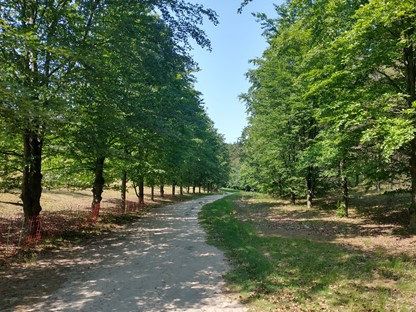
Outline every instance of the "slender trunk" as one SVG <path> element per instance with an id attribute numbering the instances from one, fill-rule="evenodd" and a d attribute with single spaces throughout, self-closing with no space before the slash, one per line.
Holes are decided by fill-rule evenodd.
<path id="1" fill-rule="evenodd" d="M 164 185 L 162 182 L 160 185 L 160 195 L 163 199 L 164 195 Z"/>
<path id="2" fill-rule="evenodd" d="M 349 196 L 348 181 L 347 177 L 345 173 L 345 166 L 346 168 L 345 160 L 340 161 L 340 183 L 342 196 L 341 199 L 341 206 L 343 213 L 344 217 L 348 217 L 349 211 Z"/>
<path id="3" fill-rule="evenodd" d="M 124 214 L 126 211 L 126 198 L 127 180 L 127 173 L 124 169 L 123 171 L 121 185 L 121 209 Z"/>
<path id="4" fill-rule="evenodd" d="M 24 156 L 23 179 L 21 187 L 21 197 L 23 204 L 23 209 L 26 222 L 31 225 L 35 222 L 36 224 L 30 229 L 38 228 L 38 224 L 39 220 L 38 217 L 42 209 L 41 206 L 40 201 L 42 190 L 42 175 L 41 171 L 42 159 L 42 153 L 43 141 L 40 135 L 33 130 L 27 129 L 24 134 L 23 140 L 24 146 Z"/>
<path id="5" fill-rule="evenodd" d="M 189 184 L 186 188 L 187 190 L 187 194 L 191 193 L 190 192 L 190 187 Z"/>
<path id="6" fill-rule="evenodd" d="M 180 185 L 180 195 L 183 196 L 183 186 L 181 182 Z"/>
<path id="7" fill-rule="evenodd" d="M 152 185 L 151 188 L 151 200 L 154 201 L 154 185 Z"/>
<path id="8" fill-rule="evenodd" d="M 104 184 L 105 182 L 103 173 L 104 171 L 104 167 L 105 157 L 99 157 L 96 159 L 95 170 L 95 177 L 93 186 L 92 191 L 93 195 L 92 208 L 94 208 L 101 203 L 103 190 L 104 190 Z"/>
<path id="9" fill-rule="evenodd" d="M 294 205 L 296 204 L 296 195 L 293 193 L 290 194 L 291 204 Z"/>
<path id="10" fill-rule="evenodd" d="M 196 191 L 196 187 L 194 184 L 192 188 L 192 192 L 194 195 Z"/>
<path id="11" fill-rule="evenodd" d="M 313 194 L 313 168 L 309 166 L 308 170 L 306 182 L 307 186 L 307 195 L 306 199 L 307 203 L 307 208 L 312 208 Z"/>
<path id="12" fill-rule="evenodd" d="M 172 196 L 175 196 L 175 190 L 176 192 L 175 187 L 175 183 L 173 183 L 172 186 Z"/>
<path id="13" fill-rule="evenodd" d="M 341 184 L 342 182 L 342 205 L 344 212 L 345 217 L 348 217 L 349 211 L 349 193 L 348 184 L 348 180 L 346 176 L 345 175 L 342 179 Z"/>
<path id="14" fill-rule="evenodd" d="M 139 186 L 139 208 L 141 208 L 145 206 L 144 197 L 144 179 L 142 178 L 140 178 L 139 184 L 138 188 Z"/>

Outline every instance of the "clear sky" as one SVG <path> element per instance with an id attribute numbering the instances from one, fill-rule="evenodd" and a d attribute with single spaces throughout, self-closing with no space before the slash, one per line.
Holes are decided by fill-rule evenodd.
<path id="1" fill-rule="evenodd" d="M 212 43 L 212 53 L 197 47 L 191 52 L 202 71 L 195 74 L 197 81 L 195 88 L 202 93 L 209 117 L 213 120 L 219 133 L 223 134 L 227 143 L 234 143 L 241 135 L 243 128 L 247 125 L 245 104 L 238 99 L 239 94 L 247 92 L 250 83 L 245 79 L 245 74 L 251 66 L 249 60 L 261 56 L 267 46 L 266 41 L 262 34 L 261 26 L 251 12 L 264 12 L 270 17 L 275 17 L 274 3 L 281 3 L 281 0 L 255 0 L 243 9 L 243 14 L 236 14 L 242 0 L 188 0 L 192 3 L 199 3 L 216 11 L 219 16 L 219 25 L 214 26 L 207 20 L 202 27 Z"/>

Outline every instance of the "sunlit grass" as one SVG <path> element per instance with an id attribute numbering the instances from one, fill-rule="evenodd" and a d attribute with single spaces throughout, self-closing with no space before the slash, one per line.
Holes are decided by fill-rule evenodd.
<path id="1" fill-rule="evenodd" d="M 201 221 L 208 233 L 209 242 L 223 249 L 234 269 L 225 276 L 229 287 L 238 292 L 243 302 L 248 303 L 253 310 L 264 311 L 314 311 L 322 310 L 337 311 L 412 311 L 416 309 L 416 268 L 415 259 L 404 256 L 388 256 L 382 252 L 370 252 L 356 249 L 346 248 L 333 242 L 317 241 L 305 238 L 267 236 L 257 234 L 254 222 L 248 222 L 238 219 L 238 205 L 242 196 L 255 196 L 238 193 L 204 207 L 200 215 Z M 265 202 L 263 197 L 261 201 L 252 203 L 257 211 L 266 211 L 273 205 Z M 246 201 L 244 209 L 249 209 L 250 205 Z"/>

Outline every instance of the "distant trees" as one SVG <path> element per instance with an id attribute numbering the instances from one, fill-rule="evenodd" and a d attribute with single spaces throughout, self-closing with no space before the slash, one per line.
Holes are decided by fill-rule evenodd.
<path id="1" fill-rule="evenodd" d="M 1 187 L 10 188 L 20 187 L 24 213 L 28 220 L 37 217 L 41 210 L 40 199 L 43 185 L 91 187 L 93 192 L 93 205 L 99 203 L 105 185 L 117 180 L 125 184 L 129 178 L 135 184 L 148 182 L 152 185 L 165 179 L 178 183 L 223 183 L 226 179 L 226 170 L 222 161 L 225 156 L 222 138 L 217 133 L 205 112 L 200 96 L 193 88 L 192 72 L 196 66 L 188 54 L 189 39 L 193 38 L 202 47 L 209 48 L 209 41 L 198 27 L 204 17 L 216 23 L 216 13 L 199 5 L 190 4 L 185 1 L 117 1 L 97 0 L 75 1 L 30 1 L 2 0 L 0 4 L 0 152 Z M 190 170 L 197 163 L 201 164 L 199 171 Z"/>
<path id="2" fill-rule="evenodd" d="M 416 4 L 409 0 L 400 1 L 326 0 L 314 1 L 294 0 L 277 7 L 277 19 L 269 19 L 261 15 L 269 46 L 261 58 L 254 61 L 258 68 L 247 73 L 252 85 L 248 93 L 242 96 L 250 113 L 250 123 L 246 133 L 245 153 L 241 176 L 251 177 L 246 183 L 256 184 L 261 190 L 276 194 L 295 197 L 308 195 L 308 204 L 314 195 L 330 183 L 338 185 L 341 205 L 347 215 L 350 183 L 358 177 L 374 182 L 393 179 L 398 176 L 407 176 L 412 187 L 412 199 L 409 223 L 416 227 L 416 142 L 414 117 L 416 100 Z"/>

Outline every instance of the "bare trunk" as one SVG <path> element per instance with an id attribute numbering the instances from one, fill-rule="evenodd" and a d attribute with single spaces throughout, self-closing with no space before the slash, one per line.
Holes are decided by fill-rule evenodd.
<path id="1" fill-rule="evenodd" d="M 92 209 L 96 209 L 97 205 L 99 206 L 102 200 L 102 195 L 104 188 L 104 184 L 105 182 L 103 173 L 104 171 L 104 167 L 105 157 L 99 157 L 96 159 L 95 170 L 95 177 L 93 186 L 92 191 L 93 194 Z"/>
<path id="2" fill-rule="evenodd" d="M 181 182 L 180 187 L 180 195 L 183 196 L 183 186 Z"/>
<path id="3" fill-rule="evenodd" d="M 172 186 L 172 196 L 175 196 L 175 191 L 176 193 L 175 187 L 175 183 L 173 183 Z"/>
<path id="4" fill-rule="evenodd" d="M 151 188 L 151 200 L 154 201 L 154 185 L 152 185 Z"/>
<path id="5" fill-rule="evenodd" d="M 313 202 L 312 204 L 313 198 L 313 170 L 310 166 L 308 169 L 308 170 L 306 182 L 307 186 L 307 194 L 306 198 L 307 204 L 307 208 L 312 208 Z"/>
<path id="6" fill-rule="evenodd" d="M 290 194 L 291 204 L 294 205 L 296 204 L 296 195 L 293 193 Z"/>
<path id="7" fill-rule="evenodd" d="M 123 213 L 127 212 L 126 211 L 126 198 L 127 180 L 127 172 L 125 171 L 123 171 L 121 185 L 121 208 Z"/>
<path id="8" fill-rule="evenodd" d="M 344 217 L 348 217 L 349 211 L 349 196 L 348 181 L 347 177 L 345 173 L 345 169 L 346 163 L 345 165 L 345 160 L 340 161 L 340 184 L 342 196 L 341 199 L 341 206 L 343 213 Z"/>
<path id="9" fill-rule="evenodd" d="M 21 197 L 23 204 L 23 208 L 25 219 L 28 224 L 37 223 L 30 229 L 35 229 L 39 227 L 39 219 L 38 217 L 42 209 L 41 206 L 40 201 L 42 190 L 42 176 L 41 171 L 43 139 L 35 131 L 27 129 L 24 134 L 23 140 L 24 142 L 24 156 L 23 179 L 21 187 Z M 36 233 L 30 233 L 33 235 Z"/>
<path id="10" fill-rule="evenodd" d="M 141 208 L 145 206 L 144 197 L 144 180 L 142 177 L 139 182 L 139 207 L 141 207 Z"/>
<path id="11" fill-rule="evenodd" d="M 160 184 L 160 195 L 163 199 L 164 195 L 164 184 Z"/>

